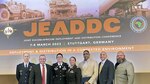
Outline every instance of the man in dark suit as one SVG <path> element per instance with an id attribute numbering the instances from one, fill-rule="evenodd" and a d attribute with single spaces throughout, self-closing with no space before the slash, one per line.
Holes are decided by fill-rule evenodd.
<path id="1" fill-rule="evenodd" d="M 100 61 L 99 66 L 98 72 L 99 72 L 98 76 L 98 80 L 97 84 L 113 84 L 114 77 L 114 73 L 115 69 L 114 70 L 114 65 L 111 61 L 107 59 L 107 53 L 104 51 L 103 50 L 100 54 L 101 63 Z"/>
<path id="2" fill-rule="evenodd" d="M 51 66 L 45 63 L 46 61 L 46 56 L 44 55 L 40 55 L 39 57 L 39 61 L 40 63 L 34 66 L 30 74 L 29 83 L 30 84 L 52 84 L 52 71 Z"/>
<path id="3" fill-rule="evenodd" d="M 32 70 L 32 66 L 33 68 L 34 64 L 30 62 L 29 63 L 30 55 L 29 53 L 25 53 L 24 52 L 23 57 L 24 62 L 17 65 L 16 70 L 16 77 L 18 81 L 18 84 L 29 84 L 29 77 L 30 71 Z"/>
<path id="4" fill-rule="evenodd" d="M 53 64 L 52 68 L 53 66 L 53 80 L 54 84 L 66 84 L 66 72 L 68 69 L 68 64 L 64 62 L 63 61 L 63 54 L 59 53 L 56 55 L 57 62 Z"/>

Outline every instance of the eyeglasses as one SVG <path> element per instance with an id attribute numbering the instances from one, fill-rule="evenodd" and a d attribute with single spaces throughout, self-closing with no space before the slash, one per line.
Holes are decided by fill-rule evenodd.
<path id="1" fill-rule="evenodd" d="M 89 55 L 89 53 L 83 53 L 83 55 Z"/>

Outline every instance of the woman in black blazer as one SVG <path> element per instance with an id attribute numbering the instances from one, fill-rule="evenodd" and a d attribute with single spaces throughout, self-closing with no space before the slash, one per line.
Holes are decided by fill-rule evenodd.
<path id="1" fill-rule="evenodd" d="M 81 80 L 82 76 L 81 77 L 81 72 L 80 68 L 77 68 L 76 63 L 76 58 L 75 57 L 71 57 L 69 60 L 70 64 L 69 70 L 66 72 L 66 76 L 67 84 L 81 84 Z"/>

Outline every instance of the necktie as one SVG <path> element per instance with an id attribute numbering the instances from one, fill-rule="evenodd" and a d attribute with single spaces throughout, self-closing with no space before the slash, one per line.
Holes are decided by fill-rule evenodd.
<path id="1" fill-rule="evenodd" d="M 99 67 L 99 75 L 101 73 L 102 67 L 102 62 Z"/>
<path id="2" fill-rule="evenodd" d="M 42 84 L 45 84 L 45 68 L 43 64 L 42 67 Z"/>
<path id="3" fill-rule="evenodd" d="M 26 69 L 28 67 L 26 63 L 25 66 Z"/>

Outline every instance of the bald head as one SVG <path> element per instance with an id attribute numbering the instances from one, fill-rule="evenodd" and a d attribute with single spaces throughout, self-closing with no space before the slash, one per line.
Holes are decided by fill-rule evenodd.
<path id="1" fill-rule="evenodd" d="M 125 55 L 123 51 L 118 51 L 117 54 L 118 56 L 118 54 L 123 55 Z"/>
<path id="2" fill-rule="evenodd" d="M 104 51 L 103 50 L 100 54 L 100 58 L 103 62 L 106 58 L 107 60 L 107 53 Z"/>

